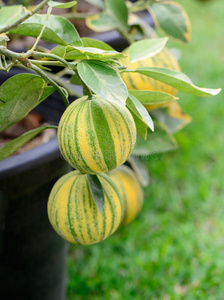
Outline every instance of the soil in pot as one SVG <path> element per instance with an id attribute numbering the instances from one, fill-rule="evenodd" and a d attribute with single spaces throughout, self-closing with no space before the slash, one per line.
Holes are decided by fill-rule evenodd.
<path id="1" fill-rule="evenodd" d="M 4 131 L 0 132 L 0 148 L 4 146 L 7 143 L 20 136 L 26 132 L 28 131 L 48 124 L 42 115 L 35 111 L 32 111 L 22 120 Z M 56 129 L 47 129 L 26 144 L 20 148 L 14 153 L 12 154 L 14 155 L 27 151 L 49 141 L 51 139 L 56 136 Z"/>

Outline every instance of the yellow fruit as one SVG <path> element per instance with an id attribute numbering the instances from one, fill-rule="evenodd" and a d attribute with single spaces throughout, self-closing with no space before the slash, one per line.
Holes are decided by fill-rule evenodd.
<path id="1" fill-rule="evenodd" d="M 143 191 L 134 173 L 129 167 L 125 166 L 120 166 L 120 167 L 112 171 L 108 172 L 109 177 L 112 179 L 117 186 L 121 193 L 124 203 L 124 216 L 122 222 L 122 224 L 127 224 L 131 222 L 137 215 L 140 211 L 142 207 L 143 201 Z"/>
<path id="2" fill-rule="evenodd" d="M 83 172 L 92 174 L 105 172 L 111 170 L 124 163 L 130 155 L 134 147 L 136 139 L 136 128 L 135 123 L 131 114 L 126 107 L 108 101 L 95 95 L 90 99 L 85 96 L 73 102 L 65 111 L 60 121 L 58 129 L 58 142 L 61 153 L 70 165 Z"/>
<path id="3" fill-rule="evenodd" d="M 149 77 L 145 76 L 141 74 L 129 72 L 122 72 L 122 78 L 127 85 L 128 89 L 143 90 L 159 91 L 170 94 L 174 96 L 177 92 L 176 89 L 166 84 Z M 162 67 L 172 69 L 177 71 L 181 71 L 179 65 L 177 61 L 170 51 L 166 48 L 165 48 L 156 55 L 150 58 L 148 58 L 132 63 L 129 62 L 129 58 L 127 57 L 125 62 L 127 66 L 127 69 L 133 70 L 137 68 L 148 67 Z M 155 106 L 147 105 L 143 105 L 149 110 L 154 109 L 162 105 L 160 104 Z M 127 48 L 124 52 L 127 54 L 128 50 Z"/>
<path id="4" fill-rule="evenodd" d="M 160 115 L 160 112 L 157 116 L 158 119 L 167 126 L 170 133 L 174 133 L 180 130 L 185 126 L 191 122 L 192 118 L 184 112 L 176 101 L 172 101 L 172 102 L 165 103 L 160 105 L 161 106 L 155 105 L 151 105 L 150 109 L 148 110 L 153 110 L 159 108 L 164 108 L 164 112 Z M 156 111 L 153 113 L 156 114 Z"/>
<path id="5" fill-rule="evenodd" d="M 71 243 L 83 245 L 88 245 L 100 242 L 112 234 L 117 229 L 121 222 L 123 217 L 123 203 L 120 192 L 117 187 L 109 177 L 104 174 L 99 174 L 98 176 L 103 188 L 105 196 L 105 201 L 102 213 L 99 212 L 91 195 L 89 185 L 86 174 L 82 174 L 78 171 L 72 171 L 59 179 L 55 184 L 50 194 L 48 202 L 48 214 L 50 222 L 57 233 L 63 238 Z"/>
<path id="6" fill-rule="evenodd" d="M 144 105 L 147 109 L 149 111 L 159 108 L 162 108 L 167 107 L 172 110 L 176 110 L 176 107 L 180 107 L 179 106 L 176 101 L 170 101 L 172 102 L 168 102 L 159 104 L 148 105 Z"/>
<path id="7" fill-rule="evenodd" d="M 145 90 L 160 91 L 174 95 L 176 94 L 176 89 L 166 84 L 160 82 L 154 79 L 137 73 L 127 72 L 123 72 L 122 77 L 128 88 L 128 89 Z M 166 48 L 165 48 L 154 56 L 149 58 L 148 58 L 132 63 L 129 62 L 129 58 L 127 57 L 125 62 L 128 70 L 129 69 L 133 70 L 137 68 L 148 67 L 162 67 L 172 69 L 177 71 L 181 71 L 179 65 L 175 58 L 170 51 Z M 127 53 L 128 49 L 123 52 Z"/>

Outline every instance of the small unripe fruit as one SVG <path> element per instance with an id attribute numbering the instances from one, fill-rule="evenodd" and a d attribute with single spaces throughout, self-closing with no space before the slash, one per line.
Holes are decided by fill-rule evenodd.
<path id="1" fill-rule="evenodd" d="M 143 75 L 138 73 L 130 72 L 122 72 L 122 78 L 127 85 L 128 89 L 158 91 L 170 94 L 174 96 L 177 92 L 177 89 L 173 88 L 173 87 L 152 78 Z M 129 61 L 129 57 L 127 57 L 125 62 L 128 69 L 134 70 L 138 68 L 153 67 L 167 68 L 172 69 L 176 71 L 180 71 L 180 67 L 177 61 L 171 52 L 166 48 L 165 48 L 154 56 L 149 58 L 143 59 L 136 62 L 130 63 Z M 161 106 L 162 104 L 156 105 L 144 105 L 148 110 L 152 110 Z M 129 52 L 127 48 L 124 52 L 127 54 Z"/>
<path id="2" fill-rule="evenodd" d="M 86 174 L 82 174 L 78 171 L 72 171 L 59 179 L 55 184 L 51 191 L 48 202 L 48 214 L 50 222 L 57 233 L 63 238 L 71 243 L 82 245 L 88 245 L 100 242 L 112 234 L 119 226 L 123 217 L 123 203 L 120 192 L 117 187 L 109 177 L 104 174 L 99 174 L 98 176 L 103 188 L 105 197 L 105 201 L 102 213 L 99 212 L 91 194 L 87 176 Z"/>
<path id="3" fill-rule="evenodd" d="M 92 174 L 105 172 L 111 170 L 124 163 L 130 155 L 134 147 L 136 139 L 136 128 L 134 120 L 127 108 L 99 97 L 95 95 L 90 99 L 86 96 L 74 101 L 66 110 L 62 116 L 58 128 L 58 142 L 61 153 L 70 165 L 82 172 Z"/>
<path id="4" fill-rule="evenodd" d="M 124 203 L 124 216 L 122 222 L 122 224 L 127 224 L 131 222 L 137 215 L 140 211 L 142 207 L 143 203 L 143 191 L 133 171 L 128 167 L 123 165 L 116 169 L 112 171 L 108 172 L 109 177 L 114 181 L 118 188 L 121 193 Z"/>

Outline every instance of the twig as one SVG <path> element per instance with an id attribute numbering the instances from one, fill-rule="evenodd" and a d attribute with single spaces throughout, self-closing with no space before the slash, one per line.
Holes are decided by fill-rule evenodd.
<path id="1" fill-rule="evenodd" d="M 54 60 L 55 61 L 37 61 L 35 62 L 39 64 L 52 65 L 60 65 L 68 67 L 70 70 L 74 69 L 74 68 L 77 63 L 78 62 L 68 62 L 62 58 L 56 55 L 49 53 L 39 52 L 30 50 L 25 53 L 18 53 L 10 50 L 2 46 L 0 46 L 0 54 L 4 55 L 11 59 L 12 61 L 17 60 L 24 64 L 26 63 L 27 65 L 29 64 L 29 60 L 27 59 L 31 56 L 34 56 L 42 58 L 50 58 Z M 61 62 L 61 65 L 58 63 Z"/>
<path id="2" fill-rule="evenodd" d="M 0 29 L 0 34 L 3 33 L 7 32 L 14 28 L 30 17 L 44 8 L 45 6 L 50 0 L 44 0 L 32 10 L 30 10 L 26 13 L 18 20 L 13 23 L 13 24 L 5 26 Z"/>
<path id="3" fill-rule="evenodd" d="M 25 58 L 23 53 L 18 53 L 10 50 L 3 46 L 0 46 L 0 54 L 4 55 L 8 57 L 13 60 L 18 59 L 18 60 L 25 59 L 27 58 Z"/>
<path id="4" fill-rule="evenodd" d="M 18 61 L 13 62 L 15 63 L 11 63 L 6 66 L 3 71 L 6 71 L 4 72 L 8 73 L 10 69 L 18 63 Z"/>
<path id="5" fill-rule="evenodd" d="M 68 91 L 69 95 L 74 97 L 78 97 L 78 98 L 83 96 L 83 94 L 77 91 L 72 88 L 71 87 L 63 78 L 58 77 L 58 76 L 48 72 L 45 72 L 48 77 L 49 77 L 62 86 Z"/>
<path id="6" fill-rule="evenodd" d="M 62 82 L 62 85 L 66 87 L 69 91 L 70 95 L 78 97 L 82 96 L 81 95 L 80 93 L 76 92 L 67 86 L 64 80 L 62 80 L 56 76 L 54 78 L 54 75 L 50 73 L 48 74 L 41 70 L 35 63 L 43 64 L 50 65 L 48 64 L 56 65 L 60 64 L 61 61 L 62 66 L 66 66 L 70 69 L 74 68 L 76 63 L 72 62 L 70 63 L 63 59 L 53 54 L 36 52 L 34 51 L 29 51 L 26 53 L 17 53 L 13 51 L 9 50 L 2 46 L 0 46 L 0 54 L 7 56 L 12 62 L 11 66 L 19 62 L 27 68 L 28 68 L 34 71 L 40 75 L 46 82 L 48 82 L 53 85 L 58 92 L 59 92 L 62 97 L 66 107 L 70 104 L 69 103 L 66 93 L 68 91 L 59 86 L 56 82 Z M 28 59 L 29 55 L 33 55 L 43 57 L 47 57 L 58 60 L 59 61 L 47 61 L 49 62 L 30 60 Z M 55 79 L 50 79 L 53 78 Z"/>
<path id="7" fill-rule="evenodd" d="M 46 27 L 47 23 L 49 19 L 50 14 L 52 10 L 52 7 L 49 7 L 47 13 L 44 25 L 41 30 L 41 31 L 34 44 L 32 48 L 31 47 L 31 51 L 34 51 L 37 45 L 41 38 Z"/>
<path id="8" fill-rule="evenodd" d="M 33 64 L 30 64 L 30 69 L 34 70 L 37 73 L 48 83 L 50 83 L 59 93 L 62 97 L 63 100 L 66 107 L 68 107 L 70 104 L 68 100 L 65 92 L 63 88 L 58 85 L 55 81 L 48 77 L 46 73 L 40 69 L 40 68 Z"/>
<path id="9" fill-rule="evenodd" d="M 59 66 L 64 67 L 64 64 L 60 62 L 56 61 L 45 61 L 39 60 L 29 59 L 30 62 L 34 64 L 41 65 L 55 66 Z"/>
<path id="10" fill-rule="evenodd" d="M 134 40 L 125 30 L 121 30 L 120 28 L 117 29 L 123 37 L 125 40 L 126 38 L 126 40 L 130 45 L 135 42 L 134 41 Z"/>
<path id="11" fill-rule="evenodd" d="M 60 61 L 63 64 L 70 69 L 73 69 L 77 63 L 78 62 L 68 62 L 64 59 L 56 55 L 50 53 L 46 53 L 42 52 L 33 51 L 33 56 L 39 57 L 42 58 L 42 57 L 49 58 Z"/>

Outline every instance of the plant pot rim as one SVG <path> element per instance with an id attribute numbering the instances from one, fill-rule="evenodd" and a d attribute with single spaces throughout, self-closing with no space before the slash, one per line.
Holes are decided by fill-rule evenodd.
<path id="1" fill-rule="evenodd" d="M 0 162 L 0 180 L 22 172 L 28 171 L 31 167 L 37 167 L 45 163 L 53 160 L 60 157 L 62 158 L 58 146 L 57 137 L 54 137 L 49 141 L 41 145 L 29 150 L 22 153 L 11 156 L 1 161 Z"/>

